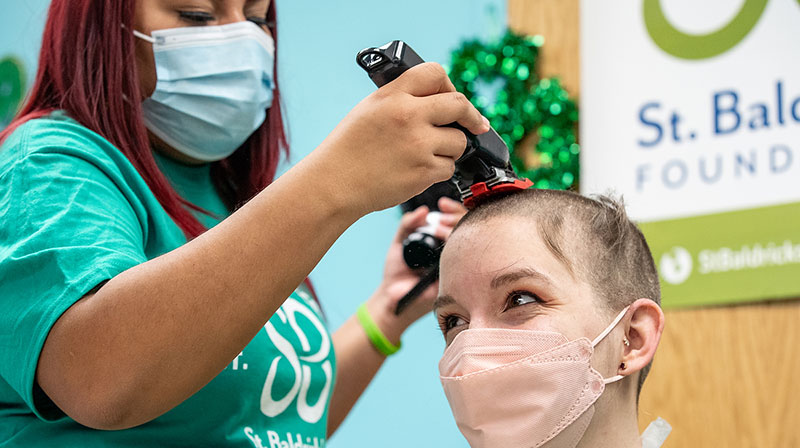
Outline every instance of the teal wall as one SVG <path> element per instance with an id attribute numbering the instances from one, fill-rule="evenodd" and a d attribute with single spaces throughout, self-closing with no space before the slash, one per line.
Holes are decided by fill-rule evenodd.
<path id="1" fill-rule="evenodd" d="M 505 26 L 506 8 L 503 0 L 451 0 L 355 1 L 329 2 L 302 0 L 278 0 L 280 35 L 280 79 L 285 100 L 293 155 L 291 161 L 297 161 L 316 147 L 354 105 L 375 88 L 355 62 L 355 54 L 363 47 L 381 45 L 393 39 L 404 39 L 426 60 L 448 62 L 450 51 L 465 38 L 498 36 Z M 429 315 L 412 327 L 405 335 L 401 352 L 389 359 L 347 420 L 330 442 L 330 448 L 393 447 L 468 447 L 454 424 L 438 380 L 437 363 L 444 345 L 435 320 Z M 333 328 L 340 326 L 372 292 L 379 282 L 385 253 L 399 220 L 399 211 L 395 209 L 372 214 L 362 219 L 342 236 L 313 273 L 312 277 Z M 32 80 L 47 4 L 46 0 L 0 0 L 5 7 L 0 19 L 0 58 L 13 53 L 22 59 Z"/>
<path id="2" fill-rule="evenodd" d="M 0 62 L 11 56 L 22 64 L 24 84 L 28 87 L 32 84 L 41 41 L 41 37 L 49 0 L 0 0 L 0 55 Z M 7 77 L 11 74 L 6 71 L 7 67 L 2 67 L 0 71 L 2 75 L 0 79 L 0 127 L 4 126 L 11 117 L 9 113 L 6 117 L 6 105 L 10 99 L 12 92 L 11 80 Z"/>

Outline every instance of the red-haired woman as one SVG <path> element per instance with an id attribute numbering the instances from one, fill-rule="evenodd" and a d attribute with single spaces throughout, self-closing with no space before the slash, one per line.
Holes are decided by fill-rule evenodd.
<path id="1" fill-rule="evenodd" d="M 425 221 L 425 209 L 406 215 L 388 257 L 383 283 L 357 314 L 331 337 L 304 279 L 338 236 L 364 214 L 395 205 L 452 174 L 455 160 L 466 146 L 463 132 L 436 126 L 456 121 L 476 133 L 488 131 L 488 123 L 451 85 L 439 65 L 420 65 L 363 100 L 310 156 L 272 183 L 281 150 L 286 149 L 275 70 L 275 5 L 267 0 L 52 0 L 35 85 L 19 117 L 0 136 L 0 443 L 4 447 L 60 446 L 265 446 L 320 447 L 343 419 L 387 356 L 397 348 L 402 331 L 429 308 L 434 291 L 398 319 L 390 312 L 399 298 L 417 279 L 402 263 L 398 241 Z M 440 232 L 444 237 L 463 211 L 459 204 L 446 202 Z"/>

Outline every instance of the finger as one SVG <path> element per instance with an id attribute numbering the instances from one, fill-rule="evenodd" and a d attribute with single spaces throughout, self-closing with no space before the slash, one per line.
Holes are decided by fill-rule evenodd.
<path id="1" fill-rule="evenodd" d="M 434 230 L 433 236 L 443 241 L 447 241 L 453 230 L 453 226 L 438 225 Z"/>
<path id="2" fill-rule="evenodd" d="M 445 226 L 454 227 L 460 220 L 463 216 L 463 214 L 445 214 L 443 213 L 440 218 L 439 225 Z"/>
<path id="3" fill-rule="evenodd" d="M 460 157 L 466 149 L 467 143 L 466 135 L 460 130 L 448 127 L 431 127 L 430 132 L 425 139 L 431 142 L 434 148 L 433 153 L 434 155 L 453 159 L 454 161 Z"/>
<path id="4" fill-rule="evenodd" d="M 429 211 L 428 207 L 424 206 L 420 206 L 415 210 L 405 213 L 401 219 L 398 231 L 395 238 L 396 241 L 402 241 L 406 238 L 416 229 L 426 224 L 426 218 Z"/>
<path id="5" fill-rule="evenodd" d="M 456 158 L 449 157 L 445 156 L 436 156 L 434 163 L 434 179 L 433 183 L 445 181 L 451 179 L 455 171 L 455 162 Z"/>
<path id="6" fill-rule="evenodd" d="M 454 92 L 455 88 L 446 73 L 443 67 L 439 64 L 430 62 L 417 65 L 409 69 L 396 79 L 387 85 L 415 96 L 421 97 L 446 92 Z"/>
<path id="7" fill-rule="evenodd" d="M 412 211 L 406 213 L 402 216 L 400 224 L 400 228 L 415 228 L 422 224 L 426 223 L 426 217 L 430 209 L 424 205 L 419 207 Z"/>
<path id="8" fill-rule="evenodd" d="M 460 214 L 462 217 L 466 212 L 467 210 L 461 202 L 446 196 L 442 196 L 444 197 L 439 198 L 438 203 L 439 210 L 445 213 Z"/>
<path id="9" fill-rule="evenodd" d="M 458 92 L 449 92 L 433 95 L 422 99 L 427 105 L 422 109 L 428 111 L 428 118 L 431 123 L 438 126 L 443 126 L 456 122 L 474 134 L 482 134 L 488 131 L 490 127 L 488 120 L 476 109 L 464 95 Z"/>

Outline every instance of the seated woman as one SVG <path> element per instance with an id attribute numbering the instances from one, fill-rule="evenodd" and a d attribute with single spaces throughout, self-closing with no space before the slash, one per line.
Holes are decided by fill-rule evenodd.
<path id="1" fill-rule="evenodd" d="M 640 447 L 644 443 L 637 430 L 637 401 L 664 328 L 664 315 L 660 307 L 659 280 L 650 250 L 640 230 L 629 220 L 622 205 L 606 197 L 592 199 L 570 192 L 546 190 L 528 190 L 484 203 L 464 216 L 447 243 L 441 258 L 440 294 L 434 306 L 447 346 L 439 367 L 444 389 L 459 428 L 473 448 L 592 447 Z M 660 431 L 659 440 L 644 447 L 659 446 L 667 435 Z"/>

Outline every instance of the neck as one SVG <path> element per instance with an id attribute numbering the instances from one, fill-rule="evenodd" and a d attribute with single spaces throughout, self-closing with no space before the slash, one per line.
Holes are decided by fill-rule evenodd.
<path id="1" fill-rule="evenodd" d="M 193 165 L 197 166 L 209 163 L 195 159 L 180 152 L 169 145 L 157 136 L 148 130 L 148 135 L 154 149 L 164 156 L 186 165 Z"/>
<path id="2" fill-rule="evenodd" d="M 606 386 L 605 392 L 595 404 L 595 412 L 592 420 L 576 448 L 641 448 L 641 442 L 638 430 L 638 422 L 635 390 L 629 386 L 625 380 Z"/>

